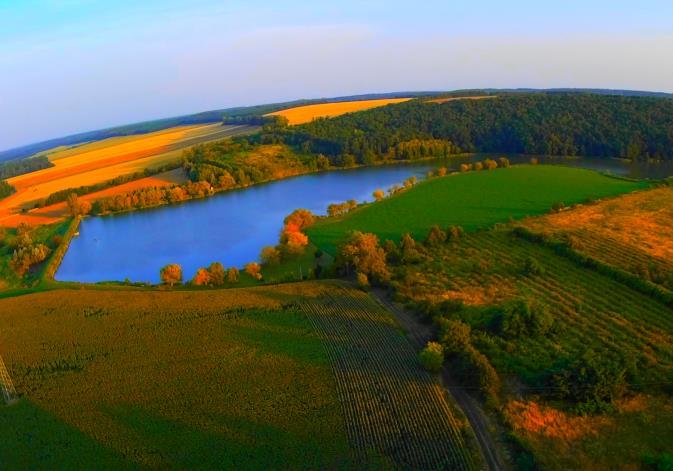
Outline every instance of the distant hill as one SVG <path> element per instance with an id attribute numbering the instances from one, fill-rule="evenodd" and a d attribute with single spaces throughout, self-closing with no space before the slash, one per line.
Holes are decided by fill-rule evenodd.
<path id="1" fill-rule="evenodd" d="M 99 140 L 114 137 L 152 132 L 176 126 L 183 125 L 218 122 L 226 118 L 231 118 L 262 115 L 287 108 L 303 105 L 344 101 L 410 97 L 418 97 L 442 95 L 470 95 L 504 93 L 580 93 L 642 97 L 673 98 L 672 93 L 625 90 L 567 88 L 541 89 L 522 88 L 514 89 L 489 89 L 469 89 L 449 91 L 427 91 L 382 93 L 346 96 L 330 98 L 304 99 L 286 102 L 243 107 L 237 107 L 207 111 L 199 113 L 137 123 L 81 133 L 48 140 L 0 152 L 0 162 L 5 161 L 25 158 L 52 148 L 60 146 L 72 146 L 83 142 Z"/>

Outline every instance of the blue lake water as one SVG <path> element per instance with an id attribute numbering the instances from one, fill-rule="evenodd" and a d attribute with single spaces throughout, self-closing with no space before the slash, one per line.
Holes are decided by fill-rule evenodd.
<path id="1" fill-rule="evenodd" d="M 423 177 L 431 169 L 443 166 L 456 168 L 461 162 L 481 160 L 483 156 L 470 157 L 311 174 L 219 194 L 207 199 L 186 202 L 181 204 L 110 216 L 85 218 L 80 227 L 80 236 L 73 239 L 70 247 L 56 275 L 56 280 L 67 281 L 94 282 L 116 280 L 159 282 L 159 269 L 170 262 L 182 265 L 185 279 L 190 279 L 199 267 L 206 266 L 215 261 L 222 262 L 225 267 L 232 266 L 242 267 L 246 263 L 257 260 L 262 247 L 276 244 L 284 217 L 297 208 L 306 208 L 318 214 L 324 214 L 328 204 L 354 199 L 359 202 L 372 200 L 371 195 L 376 188 L 386 189 L 410 176 Z M 633 164 L 616 160 L 562 159 L 559 163 L 590 168 L 638 178 L 650 177 L 657 178 L 673 174 L 672 164 Z M 514 157 L 511 162 L 528 161 L 528 157 Z"/>

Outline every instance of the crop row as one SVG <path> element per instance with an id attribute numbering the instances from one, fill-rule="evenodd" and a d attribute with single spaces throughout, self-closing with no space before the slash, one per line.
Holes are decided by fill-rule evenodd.
<path id="1" fill-rule="evenodd" d="M 673 313 L 669 307 L 598 272 L 584 268 L 544 247 L 514 237 L 503 231 L 491 231 L 467 236 L 460 245 L 444 248 L 434 255 L 434 266 L 423 265 L 417 268 L 418 274 L 436 284 L 431 289 L 440 293 L 441 285 L 448 286 L 459 294 L 477 286 L 487 291 L 489 287 L 497 288 L 508 295 L 503 298 L 524 297 L 547 306 L 554 319 L 556 327 L 550 336 L 523 338 L 509 344 L 503 339 L 493 336 L 492 341 L 501 353 L 491 355 L 494 364 L 508 367 L 532 379 L 562 359 L 574 358 L 588 348 L 609 352 L 635 364 L 640 371 L 640 381 L 651 384 L 667 381 L 673 371 Z M 526 261 L 532 257 L 544 268 L 542 274 L 525 274 Z M 486 296 L 481 303 L 496 305 L 503 301 L 502 296 Z"/>
<path id="2" fill-rule="evenodd" d="M 319 298 L 304 302 L 303 307 L 314 327 L 321 335 L 331 363 L 351 442 L 356 451 L 364 458 L 370 451 L 381 454 L 405 468 L 428 469 L 471 469 L 473 465 L 461 433 L 462 424 L 455 418 L 444 398 L 442 388 L 419 366 L 414 350 L 406 338 L 401 335 L 389 314 L 365 295 L 344 290 L 343 294 L 325 293 Z"/>

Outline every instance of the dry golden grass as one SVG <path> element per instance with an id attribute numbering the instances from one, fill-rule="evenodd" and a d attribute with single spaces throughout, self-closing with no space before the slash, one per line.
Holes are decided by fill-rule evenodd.
<path id="1" fill-rule="evenodd" d="M 505 416 L 513 428 L 515 433 L 535 455 L 541 469 L 590 469 L 595 470 L 644 469 L 640 462 L 644 456 L 656 456 L 671 450 L 670 437 L 673 432 L 673 406 L 667 397 L 641 394 L 617 402 L 615 412 L 596 416 L 577 416 L 534 401 L 512 401 L 504 409 Z"/>
<path id="2" fill-rule="evenodd" d="M 432 99 L 427 101 L 427 103 L 435 103 L 439 104 L 448 102 L 452 101 L 467 100 L 478 100 L 496 98 L 493 94 L 488 96 L 479 96 L 457 97 L 451 97 Z"/>
<path id="3" fill-rule="evenodd" d="M 341 102 L 329 103 L 301 106 L 271 113 L 266 116 L 282 116 L 288 119 L 289 125 L 297 125 L 306 123 L 321 117 L 334 117 L 348 113 L 362 111 L 387 105 L 400 103 L 411 100 L 411 98 L 398 98 L 394 99 L 384 99 Z"/>
<path id="4" fill-rule="evenodd" d="M 651 257 L 673 264 L 673 188 L 662 187 L 654 189 L 630 194 L 588 205 L 578 207 L 572 210 L 528 220 L 523 223 L 533 230 L 550 234 L 557 233 L 575 234 L 583 246 L 579 249 L 610 263 L 617 262 L 614 258 L 615 253 L 602 252 L 601 247 L 595 244 L 599 239 L 612 242 L 633 255 L 644 252 Z"/>
<path id="5" fill-rule="evenodd" d="M 595 417 L 581 416 L 572 416 L 551 407 L 539 404 L 533 401 L 524 402 L 520 401 L 512 401 L 506 406 L 505 413 L 513 428 L 520 433 L 538 435 L 562 441 L 569 445 L 573 441 L 586 436 L 597 436 L 601 427 L 606 425 L 610 422 L 606 417 L 600 416 Z"/>

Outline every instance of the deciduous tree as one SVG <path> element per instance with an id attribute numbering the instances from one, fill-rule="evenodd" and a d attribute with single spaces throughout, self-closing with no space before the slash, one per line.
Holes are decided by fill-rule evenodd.
<path id="1" fill-rule="evenodd" d="M 173 285 L 178 284 L 182 282 L 182 267 L 178 264 L 170 264 L 163 267 L 160 272 L 160 277 L 162 282 L 172 287 Z"/>

